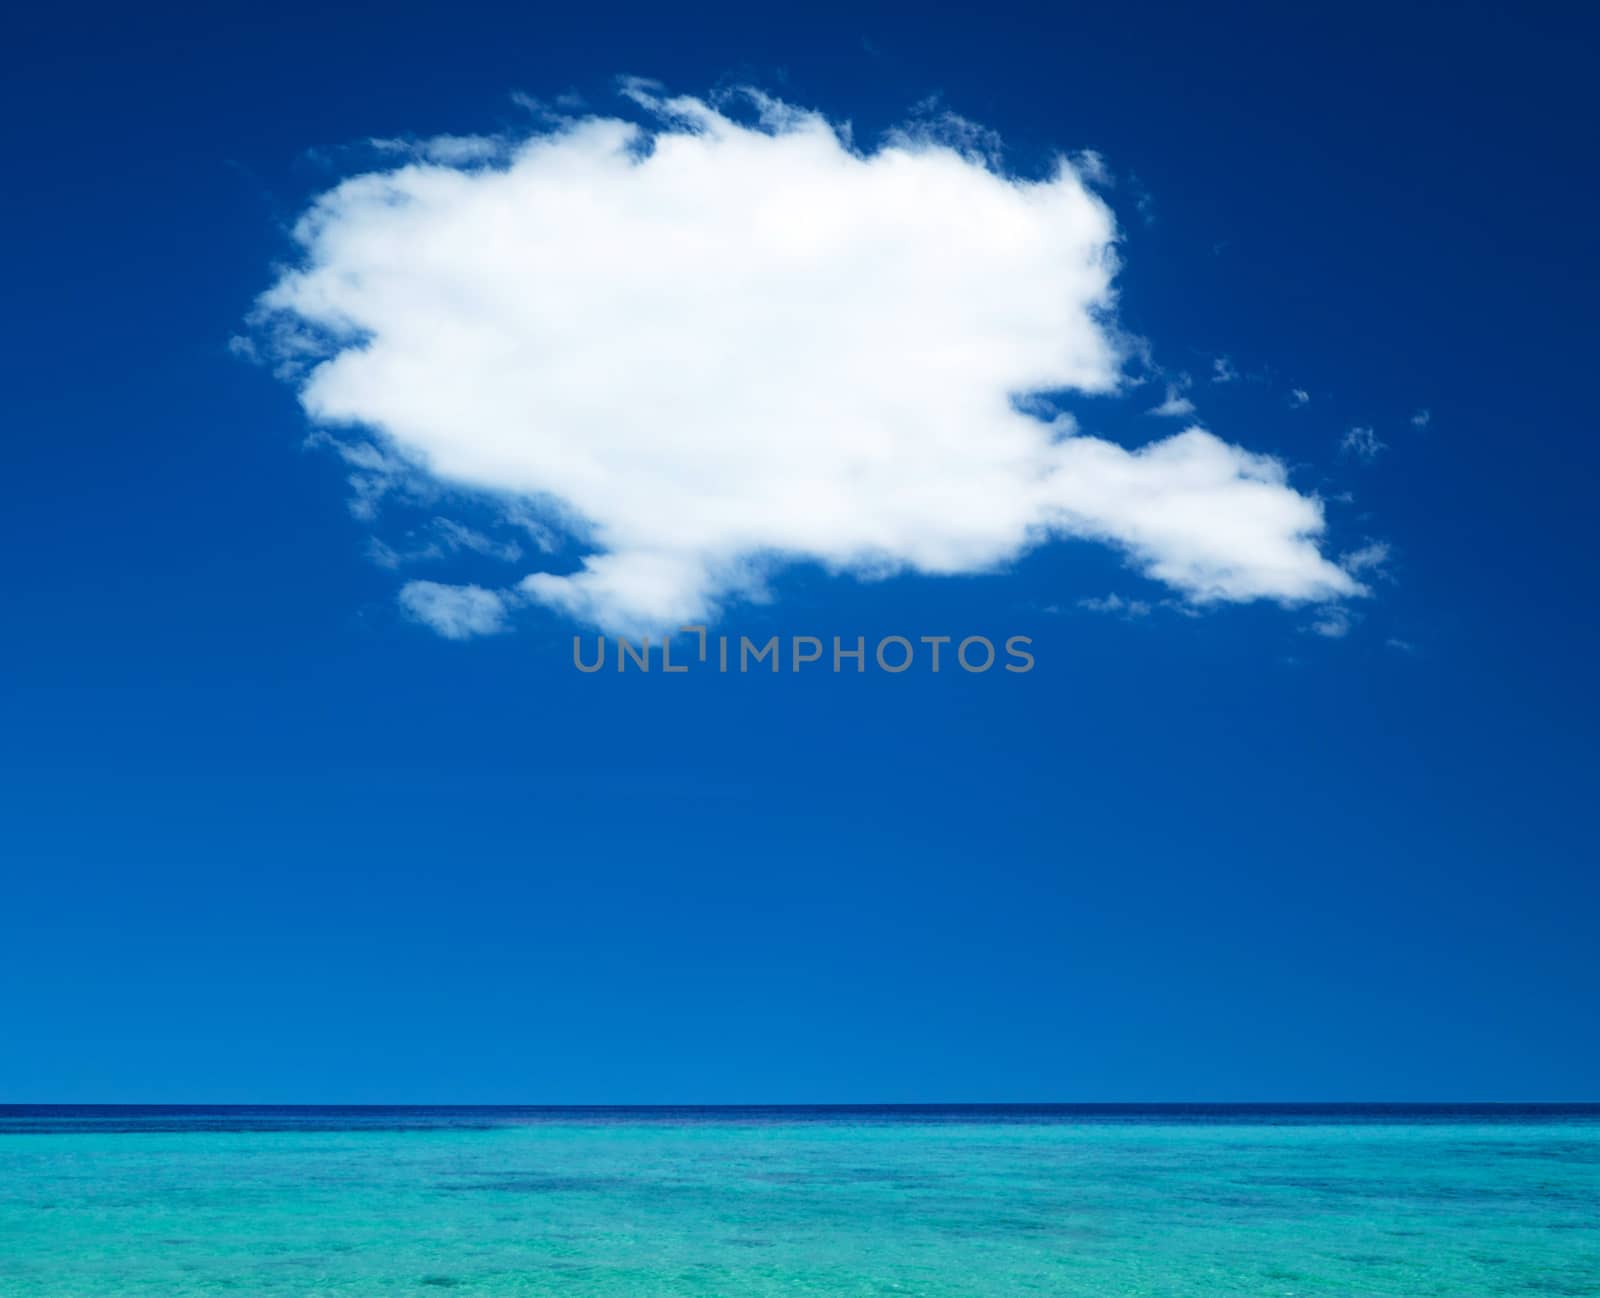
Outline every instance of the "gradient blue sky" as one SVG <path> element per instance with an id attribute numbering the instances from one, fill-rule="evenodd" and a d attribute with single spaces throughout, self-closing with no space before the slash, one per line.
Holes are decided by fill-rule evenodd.
<path id="1" fill-rule="evenodd" d="M 0 1101 L 661 1101 L 1595 1099 L 1599 1092 L 1594 670 L 1595 26 L 1572 6 L 989 6 L 967 18 L 939 9 L 555 8 L 467 5 L 36 8 L 8 22 L 0 224 L 9 258 L 0 438 L 6 592 L 0 666 Z M 513 92 L 607 99 L 617 73 L 652 76 L 685 93 L 748 80 L 877 132 L 932 94 L 1028 155 L 1094 148 L 1119 179 L 1106 194 L 1125 226 L 1121 313 L 1169 366 L 1194 371 L 1201 414 L 1228 439 L 1281 456 L 1328 502 L 1333 552 L 1382 539 L 1392 556 L 1346 636 L 1316 635 L 1312 615 L 1267 605 L 1127 618 L 1079 608 L 1084 597 L 1162 598 L 1106 549 L 1064 541 L 1036 551 L 1003 576 L 863 584 L 792 571 L 772 604 L 729 617 L 735 632 L 1032 634 L 1039 667 L 1027 676 L 577 677 L 568 663 L 569 624 L 542 612 L 506 636 L 449 643 L 403 617 L 333 458 L 311 450 L 293 393 L 227 347 L 289 246 L 285 225 L 339 175 L 338 150 L 368 138 L 517 129 Z M 1137 397 L 1089 405 L 1097 431 L 1132 445 L 1160 434 Z M 1349 427 L 1371 427 L 1388 447 L 1369 464 L 1338 449 Z M 474 580 L 460 557 L 427 575 Z M 1219 355 L 1241 378 L 1206 381 Z"/>

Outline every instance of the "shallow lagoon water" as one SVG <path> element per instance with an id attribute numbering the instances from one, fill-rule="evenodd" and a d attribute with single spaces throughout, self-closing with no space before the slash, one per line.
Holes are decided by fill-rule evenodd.
<path id="1" fill-rule="evenodd" d="M 1498 1295 L 1600 1295 L 1600 1109 L 1120 1108 L 522 1110 L 446 1109 L 53 1109 L 0 1107 L 0 1294 L 5 1298 L 144 1298 L 410 1295 L 759 1295 L 1090 1296 L 1309 1295 L 1482 1298 Z"/>

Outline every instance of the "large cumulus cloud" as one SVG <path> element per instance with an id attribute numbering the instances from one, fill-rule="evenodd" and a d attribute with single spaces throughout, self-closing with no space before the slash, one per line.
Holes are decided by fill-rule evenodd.
<path id="1" fill-rule="evenodd" d="M 1010 177 L 977 150 L 923 133 L 901 133 L 866 151 L 825 118 L 751 94 L 740 112 L 634 90 L 649 125 L 599 115 L 556 121 L 527 139 L 413 153 L 401 166 L 350 178 L 320 198 L 295 229 L 302 256 L 262 298 L 259 320 L 276 343 L 311 363 L 295 369 L 305 410 L 320 426 L 357 425 L 421 474 L 509 501 L 546 501 L 581 535 L 587 554 L 577 571 L 527 573 L 515 591 L 606 630 L 641 632 L 711 618 L 787 561 L 810 560 L 842 572 L 951 574 L 990 570 L 1051 537 L 1084 537 L 1119 548 L 1136 568 L 1191 601 L 1323 602 L 1362 592 L 1357 580 L 1320 553 L 1321 503 L 1291 487 L 1283 465 L 1195 427 L 1133 451 L 1088 435 L 1025 399 L 1043 391 L 1115 392 L 1124 362 L 1113 320 L 1116 228 L 1110 211 L 1066 160 L 1043 180 Z"/>

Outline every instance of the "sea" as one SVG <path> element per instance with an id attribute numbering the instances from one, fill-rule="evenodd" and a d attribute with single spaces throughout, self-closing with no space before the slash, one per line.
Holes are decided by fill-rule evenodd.
<path id="1" fill-rule="evenodd" d="M 347 1298 L 390 1295 L 742 1298 L 756 1295 L 1161 1298 L 1250 1295 L 1260 1298 L 1491 1298 L 1498 1295 L 1600 1296 L 1600 1105 L 1046 1105 L 576 1108 L 498 1107 L 151 1107 L 0 1106 L 0 1298 Z"/>

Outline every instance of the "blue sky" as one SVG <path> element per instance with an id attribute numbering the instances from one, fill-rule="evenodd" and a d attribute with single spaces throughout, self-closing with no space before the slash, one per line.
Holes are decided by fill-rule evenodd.
<path id="1" fill-rule="evenodd" d="M 1562 7 L 987 9 L 982 20 L 904 9 L 540 11 L 467 5 L 328 14 L 286 5 L 231 18 L 201 7 L 28 13 L 10 43 L 4 119 L 12 178 L 0 214 L 10 249 L 0 464 L 9 577 L 0 661 L 0 1101 L 727 1101 L 1596 1098 L 1596 909 L 1592 378 L 1592 26 Z M 515 95 L 639 119 L 619 75 L 700 97 L 743 83 L 851 125 L 864 150 L 918 114 L 956 113 L 1001 137 L 1008 168 L 1038 177 L 1053 155 L 1095 150 L 1110 175 L 1096 187 L 1119 227 L 1116 319 L 1147 345 L 1119 395 L 1062 394 L 1082 433 L 1131 450 L 1178 433 L 1188 421 L 1147 414 L 1174 382 L 1220 441 L 1279 461 L 1295 494 L 1323 502 L 1327 561 L 1368 551 L 1362 598 L 1192 602 L 1122 548 L 1063 534 L 979 572 L 860 581 L 803 561 L 770 574 L 767 602 L 725 604 L 717 626 L 738 635 L 1029 634 L 1038 665 L 1030 674 L 577 675 L 569 639 L 590 626 L 546 601 L 516 605 L 501 633 L 452 641 L 406 613 L 405 582 L 507 589 L 541 562 L 571 572 L 584 546 L 564 535 L 548 557 L 483 493 L 398 491 L 360 518 L 343 465 L 284 382 L 238 353 L 257 299 L 300 254 L 288 231 L 316 194 L 385 161 L 370 141 L 526 135 L 536 122 Z M 513 565 L 448 539 L 439 516 L 521 554 Z M 373 561 L 375 537 L 395 553 L 438 550 L 392 567 Z"/>

